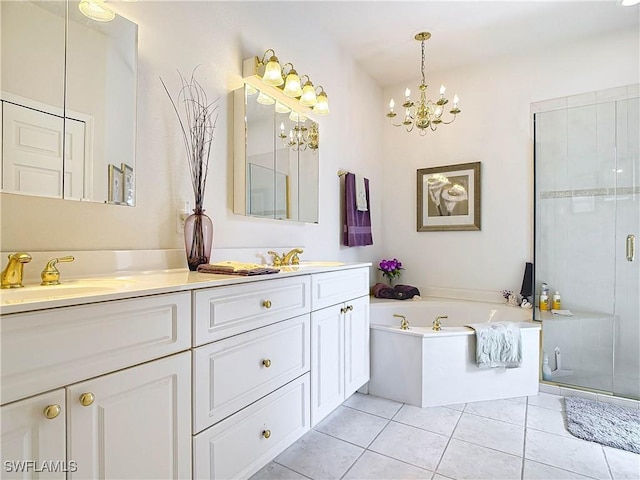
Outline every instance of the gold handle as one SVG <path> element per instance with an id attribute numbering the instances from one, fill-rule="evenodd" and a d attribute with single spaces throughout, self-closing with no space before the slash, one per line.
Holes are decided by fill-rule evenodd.
<path id="1" fill-rule="evenodd" d="M 95 395 L 93 393 L 87 392 L 89 393 L 83 393 L 79 398 L 80 404 L 83 406 L 89 406 L 93 403 L 95 399 Z"/>
<path id="2" fill-rule="evenodd" d="M 45 408 L 43 412 L 45 417 L 48 419 L 55 419 L 61 412 L 61 406 L 57 404 L 52 404 L 54 405 L 49 405 Z"/>
<path id="3" fill-rule="evenodd" d="M 349 305 L 346 307 L 348 311 L 352 311 L 353 309 L 353 305 Z"/>
<path id="4" fill-rule="evenodd" d="M 626 238 L 626 257 L 627 261 L 632 262 L 634 261 L 635 255 L 635 236 L 631 234 L 629 234 Z"/>
<path id="5" fill-rule="evenodd" d="M 269 359 L 264 359 L 262 362 L 262 363 L 265 368 L 269 368 L 271 365 L 271 360 Z"/>
<path id="6" fill-rule="evenodd" d="M 267 429 L 262 432 L 262 436 L 266 439 L 270 438 L 271 434 L 271 431 Z"/>
<path id="7" fill-rule="evenodd" d="M 341 314 L 343 314 L 347 312 L 347 309 L 345 308 L 341 308 L 340 311 Z"/>
<path id="8" fill-rule="evenodd" d="M 273 303 L 269 300 L 265 300 L 264 302 L 263 300 L 263 306 L 268 309 L 271 308 L 272 304 Z"/>

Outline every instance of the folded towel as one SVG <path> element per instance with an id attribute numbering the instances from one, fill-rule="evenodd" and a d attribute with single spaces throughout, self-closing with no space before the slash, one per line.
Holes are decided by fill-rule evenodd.
<path id="1" fill-rule="evenodd" d="M 420 295 L 419 290 L 415 287 L 407 285 L 398 285 L 394 287 L 389 286 L 383 283 L 376 283 L 372 289 L 372 293 L 377 298 L 393 299 L 404 300 L 413 298 Z"/>
<path id="2" fill-rule="evenodd" d="M 520 367 L 522 360 L 522 344 L 519 324 L 511 322 L 492 322 L 490 323 L 480 323 L 467 325 L 475 330 L 476 334 L 476 362 L 479 368 L 487 368 L 500 367 L 513 368 Z"/>
<path id="3" fill-rule="evenodd" d="M 365 186 L 365 178 L 360 175 L 356 175 L 355 179 L 356 206 L 358 211 L 367 211 L 368 209 L 367 198 Z"/>
<path id="4" fill-rule="evenodd" d="M 279 273 L 279 269 L 266 267 L 258 264 L 244 263 L 230 261 L 214 264 L 202 264 L 197 267 L 197 272 L 204 273 L 234 275 L 249 276 Z"/>
<path id="5" fill-rule="evenodd" d="M 396 294 L 395 290 L 391 287 L 383 283 L 376 283 L 372 289 L 373 295 L 377 298 L 396 299 Z"/>
<path id="6" fill-rule="evenodd" d="M 551 310 L 552 314 L 553 314 L 561 316 L 573 316 L 573 314 L 571 311 L 566 309 L 562 310 L 557 309 L 553 309 Z"/>
<path id="7" fill-rule="evenodd" d="M 420 295 L 420 291 L 415 287 L 408 285 L 395 285 L 394 289 L 396 293 L 396 298 L 400 300 L 412 299 L 414 297 Z"/>

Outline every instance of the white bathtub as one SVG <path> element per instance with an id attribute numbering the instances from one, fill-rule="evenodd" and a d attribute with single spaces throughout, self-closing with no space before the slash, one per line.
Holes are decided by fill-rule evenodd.
<path id="1" fill-rule="evenodd" d="M 370 307 L 371 332 L 371 377 L 367 388 L 370 394 L 421 407 L 436 406 L 533 395 L 538 394 L 540 335 L 540 324 L 530 320 L 532 311 L 501 304 L 456 300 L 430 299 L 401 301 L 372 299 Z M 491 321 L 511 321 L 520 322 L 522 342 L 523 359 L 521 367 L 511 369 L 499 368 L 479 369 L 475 360 L 476 339 L 474 330 L 464 325 L 488 321 L 491 310 L 497 310 Z M 442 320 L 442 332 L 432 331 L 432 324 L 437 316 L 449 316 Z M 394 318 L 393 314 L 404 315 L 409 324 L 409 330 L 400 330 L 400 318 Z"/>

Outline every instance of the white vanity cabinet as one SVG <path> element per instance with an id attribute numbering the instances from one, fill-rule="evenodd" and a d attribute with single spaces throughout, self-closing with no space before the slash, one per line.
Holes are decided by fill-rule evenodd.
<path id="1" fill-rule="evenodd" d="M 2 458 L 2 471 L 1 478 L 6 479 L 40 478 L 45 479 L 65 479 L 67 470 L 74 467 L 66 462 L 65 447 L 66 430 L 65 423 L 65 389 L 59 389 L 44 394 L 32 397 L 0 407 L 0 450 Z M 34 473 L 37 469 L 41 473 Z"/>
<path id="2" fill-rule="evenodd" d="M 368 269 L 363 268 L 344 271 L 312 275 L 312 303 L 314 310 L 311 315 L 311 348 L 312 352 L 311 369 L 311 419 L 313 427 L 336 408 L 348 397 L 369 380 L 369 322 Z M 316 311 L 316 305 L 322 307 Z"/>
<path id="3" fill-rule="evenodd" d="M 0 374 L 2 390 L 2 477 L 8 462 L 32 461 L 24 478 L 47 478 L 42 469 L 63 469 L 63 478 L 191 478 L 191 292 L 173 293 L 6 315 L 2 316 L 0 343 L 2 360 Z"/>

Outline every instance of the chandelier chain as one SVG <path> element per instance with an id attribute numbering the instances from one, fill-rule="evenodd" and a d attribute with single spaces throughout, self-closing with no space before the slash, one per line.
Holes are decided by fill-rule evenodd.
<path id="1" fill-rule="evenodd" d="M 422 84 L 426 84 L 425 77 L 425 43 L 424 39 L 421 43 L 421 64 Z"/>

